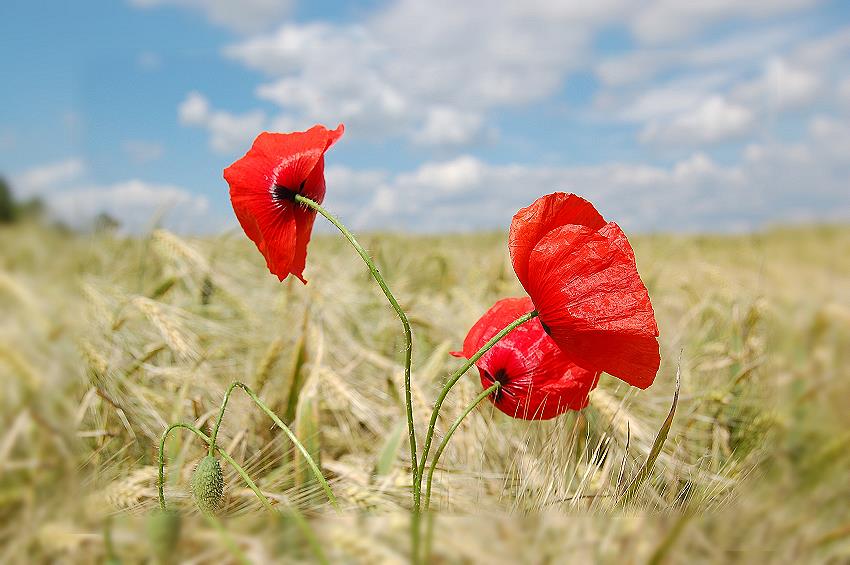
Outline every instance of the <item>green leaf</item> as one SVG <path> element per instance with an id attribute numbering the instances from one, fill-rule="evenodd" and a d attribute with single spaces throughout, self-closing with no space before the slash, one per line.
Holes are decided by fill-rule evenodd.
<path id="1" fill-rule="evenodd" d="M 678 401 L 680 386 L 680 364 L 677 370 L 675 391 L 671 408 L 656 437 L 648 457 L 645 463 L 639 471 L 632 482 L 626 490 L 623 497 L 623 502 L 626 503 L 633 499 L 639 489 L 649 476 L 667 438 L 675 413 Z"/>
<path id="2" fill-rule="evenodd" d="M 406 420 L 400 420 L 391 431 L 378 455 L 375 467 L 375 473 L 379 476 L 385 476 L 391 471 L 395 462 L 399 448 L 405 436 L 406 424 Z"/>

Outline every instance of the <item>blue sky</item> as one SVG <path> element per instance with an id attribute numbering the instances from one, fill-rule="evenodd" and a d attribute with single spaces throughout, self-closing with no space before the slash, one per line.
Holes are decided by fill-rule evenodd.
<path id="1" fill-rule="evenodd" d="M 850 218 L 850 9 L 842 1 L 768 0 L 699 2 L 612 0 L 594 2 L 482 0 L 386 0 L 366 2 L 275 0 L 149 0 L 61 2 L 11 0 L 0 6 L 0 54 L 7 86 L 0 90 L 0 170 L 21 196 L 41 195 L 58 217 L 80 225 L 104 209 L 138 232 L 163 213 L 165 225 L 184 232 L 214 232 L 234 225 L 221 170 L 246 151 L 259 130 L 288 131 L 320 124 L 346 123 L 346 137 L 328 154 L 328 206 L 358 229 L 460 230 L 506 228 L 514 211 L 547 192 L 566 190 L 591 198 L 606 216 L 635 231 L 740 231 L 788 221 L 842 221 Z"/>

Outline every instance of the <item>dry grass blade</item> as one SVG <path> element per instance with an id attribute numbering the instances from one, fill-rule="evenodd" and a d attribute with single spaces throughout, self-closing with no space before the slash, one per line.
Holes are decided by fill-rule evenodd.
<path id="1" fill-rule="evenodd" d="M 675 389 L 672 404 L 670 410 L 655 439 L 648 457 L 646 461 L 626 490 L 622 499 L 623 503 L 627 503 L 633 500 L 639 489 L 650 475 L 657 459 L 665 443 L 674 418 L 679 397 L 681 361 L 677 369 Z"/>

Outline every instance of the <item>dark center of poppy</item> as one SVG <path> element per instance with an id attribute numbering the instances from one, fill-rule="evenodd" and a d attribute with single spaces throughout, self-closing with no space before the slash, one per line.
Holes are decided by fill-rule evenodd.
<path id="1" fill-rule="evenodd" d="M 551 337 L 551 331 L 549 327 L 546 323 L 541 320 L 540 319 L 541 326 L 545 333 Z"/>
<path id="2" fill-rule="evenodd" d="M 509 377 L 505 369 L 501 368 L 492 375 L 489 372 L 485 371 L 485 375 L 488 380 L 494 382 L 498 382 L 501 386 L 492 394 L 494 402 L 498 402 L 500 400 L 505 387 L 509 381 Z"/>
<path id="3" fill-rule="evenodd" d="M 297 190 L 289 188 L 283 185 L 277 184 L 274 185 L 272 191 L 274 201 L 287 201 L 294 202 L 296 201 L 295 196 L 302 193 L 306 182 L 306 180 L 302 182 Z"/>

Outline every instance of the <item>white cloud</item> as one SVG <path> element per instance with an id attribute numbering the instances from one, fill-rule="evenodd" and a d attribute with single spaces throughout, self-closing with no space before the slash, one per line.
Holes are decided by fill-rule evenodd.
<path id="1" fill-rule="evenodd" d="M 398 181 L 402 184 L 408 184 L 428 187 L 440 194 L 461 194 L 478 185 L 482 179 L 485 167 L 480 161 L 470 156 L 462 156 L 452 160 L 438 163 L 427 163 L 423 165 L 413 173 L 400 175 Z"/>
<path id="2" fill-rule="evenodd" d="M 594 68 L 603 85 L 594 102 L 598 120 L 622 121 L 640 126 L 639 139 L 646 142 L 694 145 L 709 144 L 744 136 L 756 130 L 769 135 L 786 112 L 822 111 L 841 103 L 841 78 L 850 75 L 850 30 L 842 29 L 827 35 L 812 37 L 802 28 L 786 22 L 780 26 L 762 28 L 750 26 L 732 34 L 722 34 L 707 41 L 690 39 L 662 47 L 643 47 L 600 61 Z"/>
<path id="3" fill-rule="evenodd" d="M 627 1 L 613 0 L 586 4 L 473 0 L 468 2 L 401 0 L 357 24 L 286 24 L 273 33 L 237 42 L 224 50 L 226 56 L 267 74 L 272 79 L 257 89 L 258 97 L 278 104 L 287 115 L 294 115 L 312 122 L 346 122 L 352 135 L 399 136 L 421 144 L 456 146 L 486 139 L 486 113 L 493 108 L 524 105 L 556 94 L 569 72 L 584 66 L 593 29 L 618 18 Z"/>
<path id="4" fill-rule="evenodd" d="M 190 92 L 178 108 L 178 119 L 182 125 L 200 127 L 207 130 L 210 135 L 210 147 L 219 154 L 229 155 L 245 151 L 257 134 L 265 129 L 267 121 L 265 113 L 258 110 L 239 115 L 219 110 L 213 110 L 208 100 L 201 94 L 197 92 Z"/>
<path id="5" fill-rule="evenodd" d="M 684 39 L 696 34 L 706 27 L 725 20 L 746 19 L 759 19 L 791 12 L 816 3 L 817 0 L 715 0 L 701 1 L 655 0 L 637 12 L 631 27 L 636 37 L 641 41 L 647 43 L 661 43 Z"/>
<path id="6" fill-rule="evenodd" d="M 209 231 L 218 227 L 211 220 L 208 200 L 184 188 L 168 184 L 150 183 L 136 179 L 103 185 L 90 182 L 84 178 L 87 167 L 81 159 L 74 158 L 33 168 L 13 176 L 11 185 L 21 198 L 40 197 L 46 205 L 51 215 L 73 227 L 87 227 L 97 214 L 105 212 L 117 219 L 126 231 L 138 232 L 148 227 L 151 222 L 163 216 L 170 228 L 182 231 Z"/>
<path id="7" fill-rule="evenodd" d="M 185 125 L 202 126 L 207 122 L 211 111 L 209 101 L 198 92 L 194 91 L 189 93 L 182 103 L 178 106 L 178 115 L 180 123 Z"/>
<path id="8" fill-rule="evenodd" d="M 138 164 L 143 164 L 151 162 L 161 158 L 164 153 L 164 146 L 160 143 L 142 140 L 131 140 L 123 141 L 121 147 L 125 154 L 134 162 Z"/>
<path id="9" fill-rule="evenodd" d="M 20 197 L 25 198 L 40 195 L 48 191 L 60 190 L 69 184 L 78 180 L 86 171 L 85 163 L 80 158 L 70 158 L 62 161 L 47 164 L 30 169 L 14 177 L 13 187 Z"/>
<path id="10" fill-rule="evenodd" d="M 608 86 L 624 86 L 654 81 L 662 74 L 677 70 L 713 72 L 719 69 L 737 69 L 751 67 L 754 61 L 760 61 L 773 56 L 777 52 L 786 48 L 798 38 L 799 33 L 791 27 L 771 27 L 766 29 L 750 29 L 701 41 L 689 41 L 671 46 L 639 47 L 622 54 L 606 57 L 595 66 L 594 73 Z"/>
<path id="11" fill-rule="evenodd" d="M 470 156 L 424 164 L 414 170 L 393 175 L 376 171 L 352 171 L 328 176 L 328 205 L 359 229 L 411 229 L 427 231 L 463 231 L 483 228 L 506 229 L 514 212 L 544 194 L 559 190 L 581 194 L 593 201 L 604 215 L 631 230 L 649 231 L 656 230 L 689 231 L 750 229 L 781 221 L 850 219 L 850 192 L 845 187 L 850 174 L 850 125 L 824 116 L 811 120 L 808 135 L 797 143 L 750 144 L 741 154 L 737 163 L 722 164 L 699 151 L 666 167 L 614 162 L 591 166 L 539 166 L 520 164 L 495 165 Z"/>
<path id="12" fill-rule="evenodd" d="M 294 2 L 290 0 L 136 0 L 130 0 L 130 4 L 143 8 L 149 8 L 169 5 L 196 10 L 202 12 L 210 22 L 236 31 L 245 33 L 263 30 L 279 22 L 290 13 Z"/>
<path id="13" fill-rule="evenodd" d="M 61 190 L 51 194 L 45 199 L 56 217 L 74 227 L 84 227 L 99 213 L 104 212 L 117 219 L 125 231 L 137 233 L 150 227 L 153 222 L 163 217 L 171 228 L 180 231 L 206 231 L 210 229 L 208 200 L 183 188 L 171 185 L 155 184 L 135 179 L 108 185 L 87 185 Z"/>
<path id="14" fill-rule="evenodd" d="M 791 65 L 782 58 L 774 57 L 768 61 L 761 76 L 755 80 L 741 85 L 732 92 L 736 99 L 748 102 L 753 105 L 760 104 L 771 110 L 783 110 L 801 107 L 811 102 L 821 90 L 821 82 L 819 76 L 813 72 Z"/>
<path id="15" fill-rule="evenodd" d="M 438 106 L 430 109 L 426 115 L 424 123 L 419 131 L 413 135 L 414 141 L 423 145 L 446 146 L 458 146 L 467 145 L 488 135 L 484 122 L 484 118 L 481 114 L 471 111 L 460 111 L 452 107 Z"/>
<path id="16" fill-rule="evenodd" d="M 706 100 L 690 111 L 684 112 L 667 122 L 652 121 L 641 131 L 640 138 L 641 142 L 669 144 L 700 144 L 713 143 L 741 136 L 749 131 L 755 122 L 753 114 L 748 108 L 732 103 L 719 96 L 714 96 Z"/>

